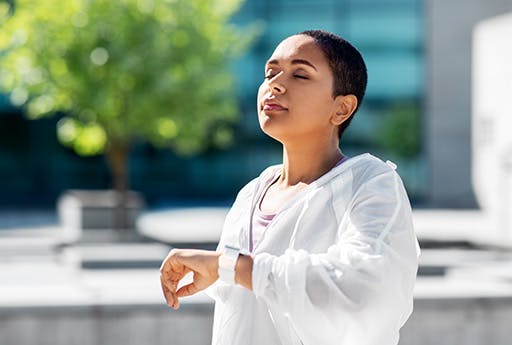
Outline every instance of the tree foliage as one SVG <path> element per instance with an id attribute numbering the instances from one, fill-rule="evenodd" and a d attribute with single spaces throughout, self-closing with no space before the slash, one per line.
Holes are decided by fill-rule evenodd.
<path id="1" fill-rule="evenodd" d="M 380 127 L 379 136 L 378 140 L 383 148 L 394 154 L 406 159 L 411 159 L 417 156 L 421 149 L 420 116 L 420 111 L 417 105 L 411 102 L 399 102 L 392 105 L 387 111 Z"/>
<path id="2" fill-rule="evenodd" d="M 227 145 L 231 139 L 231 124 L 236 118 L 237 112 L 232 79 L 229 72 L 229 60 L 246 49 L 254 36 L 255 28 L 241 29 L 229 24 L 229 20 L 239 7 L 241 0 L 44 0 L 0 1 L 0 89 L 9 93 L 12 104 L 24 107 L 30 119 L 58 113 L 64 115 L 58 123 L 58 138 L 63 144 L 73 148 L 79 155 L 91 155 L 106 152 L 111 146 L 128 145 L 136 138 L 146 140 L 159 147 L 169 147 L 183 153 L 193 153 L 208 145 Z"/>

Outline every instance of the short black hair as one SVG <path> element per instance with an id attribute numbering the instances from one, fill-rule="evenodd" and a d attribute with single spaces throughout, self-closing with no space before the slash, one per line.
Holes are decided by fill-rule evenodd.
<path id="1" fill-rule="evenodd" d="M 321 30 L 309 30 L 298 33 L 298 35 L 306 35 L 312 37 L 323 52 L 327 59 L 333 73 L 334 80 L 333 91 L 333 97 L 351 94 L 357 98 L 358 103 L 353 115 L 340 125 L 338 134 L 340 138 L 351 122 L 354 115 L 357 111 L 362 103 L 365 94 L 367 83 L 367 70 L 366 65 L 360 52 L 352 45 L 348 41 L 333 33 Z"/>

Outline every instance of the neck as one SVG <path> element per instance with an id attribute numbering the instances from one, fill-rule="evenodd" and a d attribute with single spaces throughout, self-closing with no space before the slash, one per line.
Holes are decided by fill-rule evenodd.
<path id="1" fill-rule="evenodd" d="M 296 185 L 300 183 L 308 184 L 316 180 L 330 170 L 341 160 L 343 156 L 338 144 L 337 139 L 327 143 L 319 141 L 296 143 L 295 145 L 291 144 L 283 144 L 283 166 L 281 175 L 279 182 L 283 187 Z"/>

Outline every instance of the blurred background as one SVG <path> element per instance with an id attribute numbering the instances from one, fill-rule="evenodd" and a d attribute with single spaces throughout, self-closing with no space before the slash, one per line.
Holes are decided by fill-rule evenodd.
<path id="1" fill-rule="evenodd" d="M 343 152 L 351 156 L 366 152 L 396 163 L 413 205 L 415 225 L 423 250 L 415 299 L 416 309 L 403 330 L 401 344 L 510 344 L 512 313 L 512 144 L 510 138 L 512 59 L 512 0 L 292 0 L 196 0 L 52 1 L 0 0 L 0 263 L 0 344 L 205 344 L 210 342 L 213 305 L 202 295 L 188 299 L 177 313 L 166 308 L 159 291 L 158 266 L 171 247 L 215 248 L 224 217 L 238 190 L 267 166 L 281 161 L 281 146 L 260 132 L 256 111 L 256 92 L 264 76 L 263 66 L 277 44 L 287 36 L 308 29 L 323 29 L 337 33 L 359 48 L 368 66 L 369 80 L 366 98 L 342 141 Z"/>

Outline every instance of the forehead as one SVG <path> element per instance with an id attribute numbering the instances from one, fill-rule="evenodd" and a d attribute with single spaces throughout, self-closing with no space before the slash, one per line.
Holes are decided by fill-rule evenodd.
<path id="1" fill-rule="evenodd" d="M 312 37 L 305 35 L 295 35 L 285 39 L 277 46 L 269 60 L 274 60 L 286 62 L 296 59 L 302 59 L 307 60 L 316 66 L 320 67 L 327 66 L 328 63 L 323 52 Z"/>

